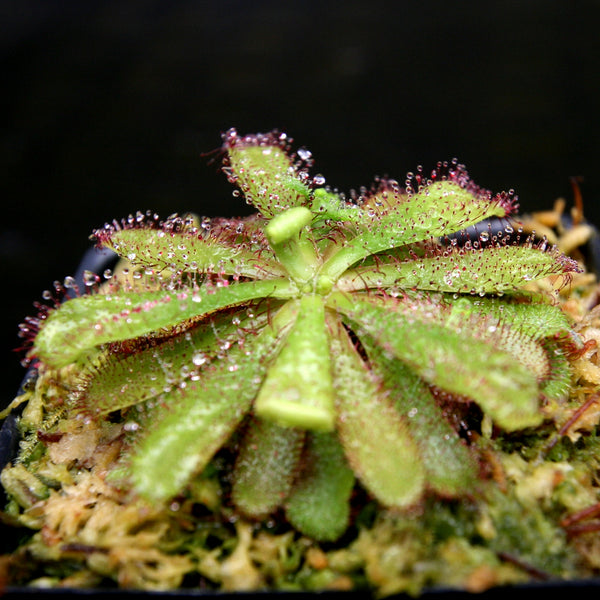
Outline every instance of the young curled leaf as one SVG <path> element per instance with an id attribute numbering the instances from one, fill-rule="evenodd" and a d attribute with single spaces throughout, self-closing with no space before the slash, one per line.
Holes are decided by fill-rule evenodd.
<path id="1" fill-rule="evenodd" d="M 312 236 L 308 235 L 305 227 L 312 221 L 312 214 L 308 208 L 302 206 L 298 206 L 283 211 L 274 217 L 265 228 L 265 233 L 273 251 L 292 279 L 302 285 L 306 284 L 314 275 L 318 267 L 319 259 Z"/>

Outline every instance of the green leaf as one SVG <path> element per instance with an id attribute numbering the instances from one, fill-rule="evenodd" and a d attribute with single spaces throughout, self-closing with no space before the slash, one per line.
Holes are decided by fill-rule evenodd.
<path id="1" fill-rule="evenodd" d="M 175 273 L 187 272 L 200 273 L 218 273 L 224 275 L 234 275 L 255 278 L 262 276 L 267 272 L 282 275 L 283 271 L 276 261 L 270 259 L 266 247 L 259 253 L 249 244 L 227 242 L 215 236 L 190 232 L 169 232 L 153 229 L 122 229 L 103 236 L 102 243 L 136 266 L 143 267 L 159 273 L 166 270 Z"/>
<path id="2" fill-rule="evenodd" d="M 199 381 L 191 382 L 184 387 L 177 387 L 169 397 L 169 405 L 163 408 L 159 406 L 145 418 L 148 431 L 141 434 L 142 438 L 131 459 L 131 475 L 135 489 L 144 497 L 152 501 L 161 502 L 179 493 L 193 473 L 202 471 L 215 454 L 227 440 L 248 412 L 258 389 L 263 370 L 262 365 L 276 346 L 276 335 L 269 329 L 264 329 L 253 341 L 248 340 L 243 347 L 233 347 L 226 358 L 214 363 Z"/>
<path id="3" fill-rule="evenodd" d="M 304 461 L 305 467 L 290 495 L 286 504 L 286 516 L 293 525 L 305 535 L 321 541 L 334 541 L 342 535 L 348 526 L 350 511 L 350 497 L 354 483 L 354 475 L 347 465 L 343 451 L 335 435 L 330 433 L 311 433 L 308 438 Z"/>
<path id="4" fill-rule="evenodd" d="M 493 216 L 504 217 L 509 209 L 500 201 L 491 199 L 486 196 L 480 196 L 452 181 L 439 181 L 433 183 L 414 194 L 407 196 L 383 213 L 360 209 L 340 212 L 340 218 L 351 216 L 354 224 L 365 230 L 346 243 L 344 247 L 328 259 L 323 266 L 322 273 L 334 279 L 339 277 L 349 267 L 369 255 L 400 246 L 452 234 Z"/>
<path id="5" fill-rule="evenodd" d="M 265 136 L 249 136 L 245 138 L 230 137 L 226 144 L 231 172 L 230 177 L 240 188 L 244 194 L 247 202 L 255 207 L 266 217 L 271 217 L 289 208 L 305 204 L 310 196 L 310 190 L 298 177 L 293 161 L 280 141 L 272 135 Z"/>
<path id="6" fill-rule="evenodd" d="M 428 387 L 419 377 L 399 361 L 386 357 L 384 352 L 367 337 L 361 337 L 361 343 L 365 344 L 375 372 L 379 373 L 390 392 L 396 408 L 409 426 L 411 435 L 416 443 L 427 474 L 427 485 L 442 495 L 453 496 L 471 491 L 476 480 L 478 467 L 473 455 L 444 417 Z"/>
<path id="7" fill-rule="evenodd" d="M 319 188 L 314 190 L 310 208 L 314 216 L 314 223 L 326 220 L 357 224 L 362 224 L 369 219 L 369 213 L 357 204 L 345 201 L 339 194 L 330 191 L 324 188 Z"/>
<path id="8" fill-rule="evenodd" d="M 498 246 L 477 249 L 473 248 L 460 248 L 440 249 L 438 254 L 407 261 L 385 264 L 385 258 L 375 267 L 359 267 L 351 270 L 344 274 L 338 283 L 339 290 L 351 290 L 372 287 L 386 287 L 397 285 L 407 289 L 433 290 L 447 292 L 480 294 L 487 293 L 505 293 L 522 287 L 531 281 L 551 275 L 563 274 L 568 271 L 579 271 L 577 265 L 556 252 L 545 252 L 533 247 L 515 246 Z"/>
<path id="9" fill-rule="evenodd" d="M 541 390 L 544 396 L 550 400 L 560 400 L 566 398 L 570 389 L 573 373 L 570 362 L 560 344 L 553 340 L 549 339 L 543 341 L 543 346 L 549 359 L 549 367 L 547 376 L 541 382 Z"/>
<path id="10" fill-rule="evenodd" d="M 236 461 L 233 478 L 232 497 L 235 504 L 244 514 L 254 517 L 263 517 L 271 513 L 281 505 L 290 492 L 294 477 L 300 469 L 298 465 L 305 434 L 303 430 L 280 426 L 274 423 L 260 419 L 253 419 L 244 435 Z"/>
<path id="11" fill-rule="evenodd" d="M 478 339 L 467 326 L 458 331 L 452 325 L 446 326 L 439 318 L 440 305 L 422 298 L 417 301 L 392 299 L 385 302 L 373 297 L 360 297 L 355 293 L 351 301 L 341 295 L 332 294 L 329 302 L 336 302 L 339 309 L 351 319 L 353 328 L 359 336 L 365 333 L 373 337 L 378 344 L 401 360 L 426 381 L 450 392 L 472 398 L 504 429 L 513 430 L 541 424 L 542 418 L 538 402 L 539 388 L 535 375 L 514 356 L 502 349 L 496 348 L 490 339 Z"/>
<path id="12" fill-rule="evenodd" d="M 153 291 L 136 293 L 130 292 L 88 295 L 69 300 L 48 316 L 36 338 L 32 354 L 52 367 L 61 367 L 73 362 L 87 351 L 101 344 L 134 338 L 156 332 L 162 328 L 174 326 L 189 319 L 198 318 L 224 308 L 262 297 L 288 297 L 290 293 L 290 283 L 283 279 L 239 283 L 225 287 L 202 287 L 197 290 L 183 288 L 177 292 Z"/>
<path id="13" fill-rule="evenodd" d="M 303 206 L 297 206 L 280 213 L 269 221 L 265 228 L 265 233 L 271 245 L 276 245 L 287 241 L 297 236 L 301 230 L 309 224 L 312 219 L 312 215 L 309 209 Z"/>
<path id="14" fill-rule="evenodd" d="M 242 314 L 233 319 L 231 315 L 214 318 L 193 327 L 177 336 L 138 350 L 132 350 L 126 353 L 111 352 L 101 359 L 100 365 L 92 364 L 82 376 L 85 384 L 74 400 L 85 411 L 94 414 L 105 414 L 162 396 L 180 386 L 191 384 L 203 376 L 203 372 L 221 349 L 244 341 L 239 330 L 252 331 L 265 324 L 267 316 L 263 314 L 251 319 Z"/>
<path id="15" fill-rule="evenodd" d="M 404 507 L 418 501 L 425 484 L 425 472 L 418 447 L 408 430 L 407 423 L 383 389 L 380 380 L 375 377 L 359 355 L 340 323 L 331 323 L 332 339 L 332 355 L 334 359 L 334 383 L 336 391 L 337 419 L 338 434 L 350 465 L 362 483 L 382 504 L 392 507 Z"/>
<path id="16" fill-rule="evenodd" d="M 324 431 L 332 431 L 335 420 L 333 401 L 334 395 L 332 383 L 328 338 L 325 323 L 324 299 L 314 294 L 300 297 L 298 315 L 285 340 L 278 356 L 268 368 L 267 375 L 256 400 L 254 409 L 256 414 L 263 418 L 276 422 L 281 425 Z"/>
<path id="17" fill-rule="evenodd" d="M 463 306 L 469 306 L 469 311 L 501 320 L 510 325 L 511 328 L 535 339 L 540 339 L 565 335 L 570 331 L 570 324 L 565 314 L 559 306 L 551 304 L 545 300 L 535 299 L 525 296 L 487 297 L 461 296 L 460 301 Z"/>
<path id="18" fill-rule="evenodd" d="M 567 392 L 571 376 L 571 369 L 562 349 L 556 340 L 568 336 L 569 326 L 566 316 L 559 307 L 540 301 L 535 302 L 529 297 L 482 298 L 476 299 L 471 296 L 461 296 L 460 298 L 446 297 L 445 302 L 450 310 L 446 324 L 453 326 L 456 331 L 467 329 L 476 337 L 499 349 L 510 353 L 536 377 L 541 391 L 547 398 L 560 398 Z M 445 311 L 441 310 L 437 313 L 442 316 Z"/>

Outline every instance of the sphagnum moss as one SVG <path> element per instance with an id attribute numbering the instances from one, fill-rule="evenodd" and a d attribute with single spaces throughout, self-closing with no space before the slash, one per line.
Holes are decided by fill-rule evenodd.
<path id="1" fill-rule="evenodd" d="M 580 338 L 556 298 L 531 282 L 561 278 L 563 285 L 583 268 L 544 241 L 515 240 L 510 217 L 518 209 L 513 193 L 494 195 L 474 185 L 458 162 L 442 163 L 426 178 L 421 169 L 404 184 L 382 179 L 372 191 L 350 202 L 309 174 L 310 152 L 291 153 L 289 138 L 277 132 L 241 137 L 232 129 L 223 136 L 223 170 L 257 212 L 248 218 L 198 219 L 138 214 L 93 232 L 97 245 L 114 250 L 127 264 L 126 272 L 99 286 L 100 277 L 85 273 L 87 292 L 45 308 L 21 327 L 31 344 L 27 361 L 39 371 L 37 383 L 12 405 L 28 401 L 19 424 L 25 438 L 18 459 L 1 476 L 9 497 L 5 518 L 40 531 L 6 560 L 19 580 L 94 586 L 108 577 L 124 587 L 170 589 L 195 579 L 223 589 L 356 587 L 366 585 L 384 593 L 451 584 L 471 590 L 522 580 L 536 573 L 558 578 L 578 575 L 581 554 L 594 557 L 593 544 L 572 541 L 555 516 L 582 510 L 598 501 L 591 465 L 597 464 L 593 418 L 565 464 L 548 459 L 548 439 L 583 394 L 572 371 L 594 345 Z M 526 432 L 537 461 L 514 460 Z M 461 232 L 489 219 L 500 219 L 507 229 L 482 224 L 476 241 Z M 518 534 L 523 518 L 532 536 Z M 523 498 L 524 480 L 534 492 Z"/>

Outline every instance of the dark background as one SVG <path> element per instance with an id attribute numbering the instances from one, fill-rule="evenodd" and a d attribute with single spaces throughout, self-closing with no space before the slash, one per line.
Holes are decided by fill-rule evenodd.
<path id="1" fill-rule="evenodd" d="M 268 1 L 118 0 L 36 1 L 0 1 L 0 50 L 2 90 L 0 250 L 3 282 L 1 365 L 4 403 L 12 397 L 23 374 L 11 349 L 18 345 L 17 325 L 52 282 L 74 272 L 93 228 L 138 210 L 152 209 L 163 216 L 189 210 L 209 216 L 247 214 L 249 209 L 234 199 L 224 177 L 200 155 L 219 146 L 221 132 L 234 125 L 242 134 L 279 128 L 312 151 L 316 161 L 314 172 L 326 174 L 328 184 L 344 191 L 370 184 L 376 174 L 400 178 L 420 164 L 430 169 L 437 160 L 458 157 L 479 184 L 495 191 L 515 188 L 524 211 L 551 207 L 556 196 L 571 198 L 570 175 L 584 175 L 583 192 L 587 217 L 600 222 L 600 185 L 596 171 L 600 162 L 598 30 L 600 3 L 592 0 L 476 1 Z"/>

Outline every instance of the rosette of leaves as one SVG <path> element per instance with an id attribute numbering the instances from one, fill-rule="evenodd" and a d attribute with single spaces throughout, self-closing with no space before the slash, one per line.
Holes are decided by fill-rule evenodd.
<path id="1" fill-rule="evenodd" d="M 519 290 L 532 279 L 578 271 L 576 263 L 543 244 L 515 244 L 507 233 L 483 228 L 479 240 L 457 243 L 455 234 L 490 218 L 506 220 L 517 208 L 513 193 L 494 195 L 473 185 L 462 165 L 441 163 L 429 177 L 410 175 L 405 186 L 383 179 L 370 193 L 350 200 L 324 186 L 322 176 L 309 177 L 312 159 L 307 149 L 292 154 L 288 137 L 277 132 L 241 137 L 232 129 L 223 136 L 223 170 L 257 212 L 246 218 L 193 220 L 174 216 L 162 221 L 148 213 L 110 224 L 94 233 L 95 240 L 130 262 L 133 275 L 67 301 L 44 315 L 28 357 L 52 369 L 74 364 L 83 374 L 71 400 L 76 411 L 91 419 L 120 413 L 132 432 L 126 474 L 136 491 L 151 501 L 162 502 L 177 495 L 235 435 L 237 451 L 232 480 L 232 500 L 241 514 L 262 519 L 280 508 L 299 531 L 322 540 L 335 540 L 348 526 L 350 499 L 356 481 L 384 506 L 403 508 L 417 503 L 426 491 L 450 497 L 473 491 L 479 469 L 477 456 L 452 425 L 451 407 L 476 406 L 496 427 L 511 431 L 539 425 L 543 419 L 542 403 L 562 398 L 570 385 L 566 343 L 569 327 L 560 310 L 547 300 Z"/>

